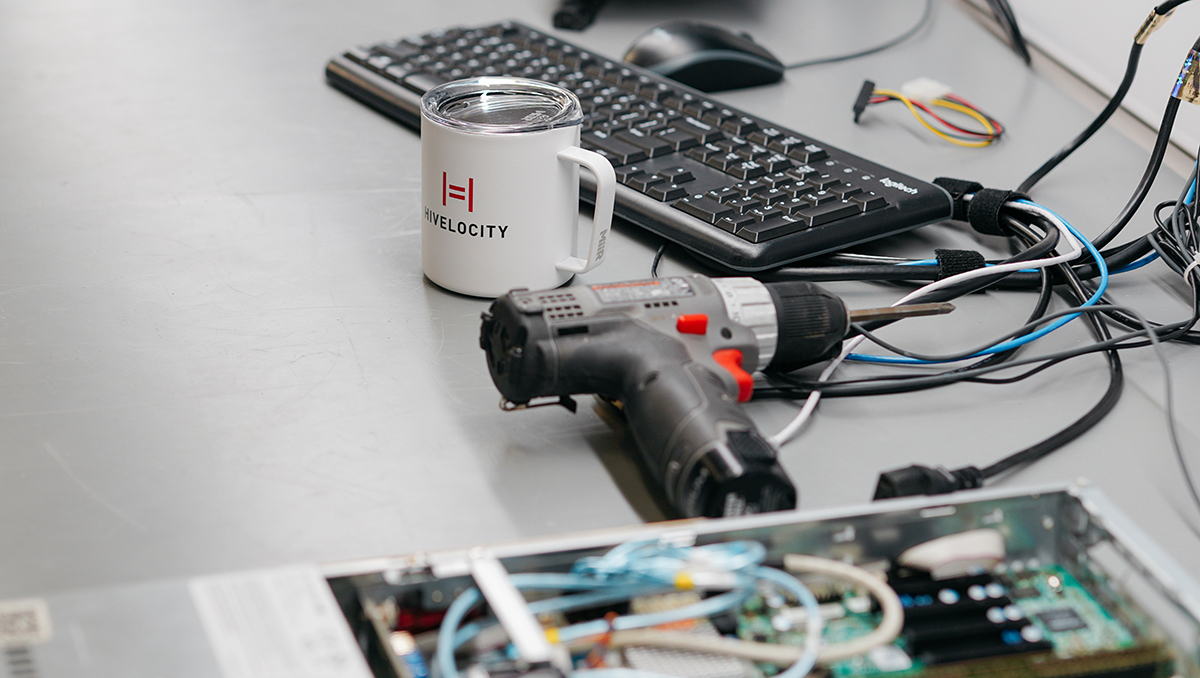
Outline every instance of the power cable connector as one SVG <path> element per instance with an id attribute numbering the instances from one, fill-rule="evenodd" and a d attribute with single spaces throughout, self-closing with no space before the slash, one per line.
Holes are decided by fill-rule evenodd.
<path id="1" fill-rule="evenodd" d="M 869 104 L 875 88 L 875 82 L 865 79 L 853 107 L 854 118 L 853 119 L 856 124 L 858 123 L 862 114 Z"/>
<path id="2" fill-rule="evenodd" d="M 1174 11 L 1174 8 L 1159 15 L 1157 8 L 1151 12 L 1149 16 L 1140 28 L 1135 37 L 1135 44 L 1145 44 L 1150 35 L 1159 28 L 1170 18 Z"/>
<path id="3" fill-rule="evenodd" d="M 902 84 L 900 92 L 910 99 L 926 104 L 930 104 L 936 100 L 945 98 L 953 92 L 950 86 L 927 77 L 920 77 Z"/>
<path id="4" fill-rule="evenodd" d="M 944 494 L 960 490 L 974 489 L 982 486 L 984 475 L 976 466 L 967 466 L 959 469 L 949 470 L 943 467 L 931 467 L 920 465 L 913 465 L 908 467 L 886 471 L 880 474 L 873 499 L 877 500 L 891 498 L 924 495 Z"/>

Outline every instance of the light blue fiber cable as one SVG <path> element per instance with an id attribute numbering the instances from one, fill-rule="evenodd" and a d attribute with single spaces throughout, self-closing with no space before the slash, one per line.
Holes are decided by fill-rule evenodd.
<path id="1" fill-rule="evenodd" d="M 753 592 L 760 565 L 766 555 L 766 548 L 759 542 L 743 541 L 694 547 L 667 547 L 654 540 L 623 543 L 600 557 L 584 558 L 577 561 L 571 573 L 535 573 L 510 575 L 517 589 L 572 591 L 579 593 L 529 603 L 530 610 L 536 614 L 579 609 L 675 589 L 675 578 L 680 572 L 699 566 L 710 572 L 722 572 L 732 575 L 732 590 L 685 607 L 657 613 L 619 617 L 611 622 L 600 620 L 573 625 L 558 630 L 559 640 L 564 642 L 617 630 L 644 628 L 693 618 L 710 617 L 741 605 Z M 478 588 L 470 588 L 455 599 L 448 609 L 440 627 L 436 653 L 436 664 L 442 678 L 459 678 L 453 651 L 479 633 L 486 624 L 472 623 L 460 627 L 467 614 L 482 598 Z M 626 673 L 626 678 L 639 678 Z"/>
<path id="2" fill-rule="evenodd" d="M 815 627 L 818 637 L 822 636 L 821 622 L 822 618 L 818 602 L 808 588 L 795 577 L 782 571 L 766 567 L 759 567 L 754 572 L 755 576 L 780 586 L 796 596 L 806 611 L 809 620 L 817 620 Z M 811 672 L 817 660 L 820 644 L 819 640 L 805 643 L 805 650 L 800 659 L 787 669 L 777 674 L 774 678 L 802 678 Z M 806 637 L 806 641 L 812 640 Z"/>

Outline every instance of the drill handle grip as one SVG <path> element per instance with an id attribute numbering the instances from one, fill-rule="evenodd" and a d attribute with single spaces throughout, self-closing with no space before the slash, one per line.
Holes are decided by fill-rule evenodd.
<path id="1" fill-rule="evenodd" d="M 663 481 L 671 505 L 684 517 L 717 517 L 795 508 L 796 489 L 778 463 L 774 447 L 763 437 L 735 399 L 726 381 L 709 367 L 699 362 L 690 361 L 667 369 L 653 370 L 637 376 L 636 384 L 624 394 L 625 412 L 635 440 L 649 468 L 665 470 Z"/>

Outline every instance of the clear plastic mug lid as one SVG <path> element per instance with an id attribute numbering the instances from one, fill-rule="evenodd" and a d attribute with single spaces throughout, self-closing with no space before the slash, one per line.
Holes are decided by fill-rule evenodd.
<path id="1" fill-rule="evenodd" d="M 578 97 L 566 89 L 538 80 L 508 77 L 482 77 L 454 81 L 437 86 L 424 94 L 421 101 L 423 115 L 435 123 L 467 132 L 485 134 L 504 134 L 547 130 L 580 124 L 584 117 Z"/>

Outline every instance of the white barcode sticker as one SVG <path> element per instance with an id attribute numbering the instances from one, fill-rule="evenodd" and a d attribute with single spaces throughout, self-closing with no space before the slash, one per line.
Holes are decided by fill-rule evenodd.
<path id="1" fill-rule="evenodd" d="M 52 630 L 49 609 L 45 601 L 37 598 L 0 601 L 0 647 L 38 644 L 51 640 Z"/>
<path id="2" fill-rule="evenodd" d="M 199 578 L 189 581 L 189 591 L 224 678 L 371 678 L 371 674 L 329 586 L 314 566 L 299 566 L 280 569 Z"/>

